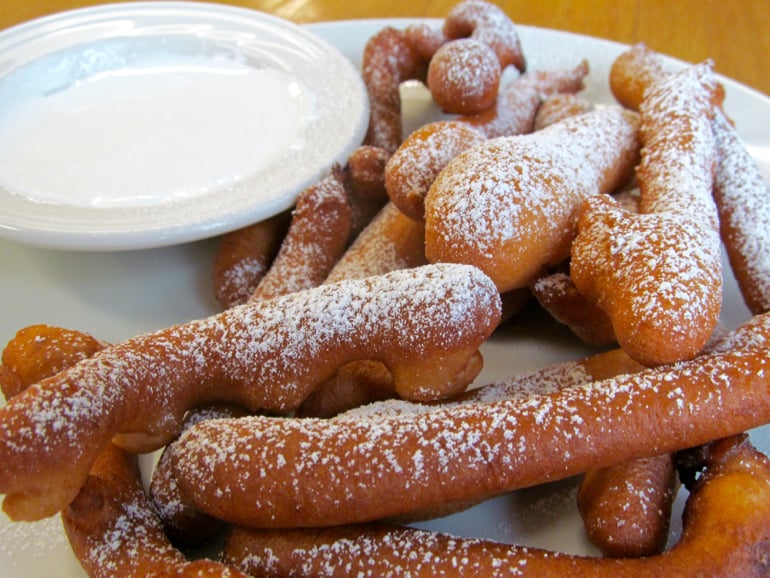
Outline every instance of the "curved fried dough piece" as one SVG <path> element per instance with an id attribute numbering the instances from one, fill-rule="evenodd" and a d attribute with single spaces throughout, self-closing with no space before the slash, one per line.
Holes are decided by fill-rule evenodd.
<path id="1" fill-rule="evenodd" d="M 615 337 L 611 322 L 605 313 L 592 301 L 580 293 L 567 273 L 556 272 L 537 278 L 530 286 L 531 292 L 538 302 L 554 319 L 570 328 L 573 333 L 586 343 L 594 345 L 603 345 L 615 343 Z M 591 105 L 572 94 L 563 94 L 550 99 L 546 99 L 538 111 L 536 122 L 536 131 L 567 118 L 587 112 L 591 109 Z M 565 101 L 560 97 L 573 97 Z"/>
<path id="2" fill-rule="evenodd" d="M 678 483 L 673 454 L 665 454 L 587 471 L 581 483 L 578 494 L 578 508 L 583 521 L 589 541 L 606 556 L 620 558 L 650 556 L 661 553 L 665 548 L 668 538 L 672 507 Z"/>
<path id="3" fill-rule="evenodd" d="M 409 41 L 414 39 L 406 32 L 390 27 L 386 27 L 369 39 L 364 49 L 362 69 L 363 80 L 368 92 L 370 104 L 370 120 L 368 130 L 364 143 L 385 150 L 388 155 L 392 154 L 402 142 L 401 98 L 399 91 L 401 83 L 411 79 L 424 80 L 427 73 L 428 59 Z"/>
<path id="4" fill-rule="evenodd" d="M 504 11 L 497 6 L 483 0 L 463 0 L 450 10 L 445 19 L 443 29 L 444 34 L 448 39 L 471 38 L 489 46 L 495 53 L 501 68 L 513 65 L 521 72 L 526 71 L 526 59 L 523 52 L 518 32 L 515 25 Z"/>
<path id="5" fill-rule="evenodd" d="M 85 333 L 42 324 L 37 324 L 20 329 L 11 341 L 7 344 L 2 353 L 2 366 L 0 366 L 0 387 L 6 399 L 10 399 L 40 380 L 57 373 L 92 355 L 106 346 L 106 344 Z"/>
<path id="6" fill-rule="evenodd" d="M 448 39 L 445 35 L 442 29 L 438 29 L 427 23 L 416 23 L 408 26 L 404 28 L 404 36 L 407 42 L 425 62 L 429 62 L 435 53 Z"/>
<path id="7" fill-rule="evenodd" d="M 636 458 L 670 452 L 748 430 L 770 420 L 770 354 L 766 348 L 746 349 L 708 355 L 672 367 L 658 368 L 521 399 L 481 404 L 462 404 L 445 408 L 413 404 L 411 412 L 369 419 L 281 419 L 257 417 L 220 421 L 214 426 L 201 424 L 184 433 L 175 452 L 175 467 L 185 492 L 205 511 L 238 525 L 261 527 L 326 526 L 393 517 L 448 504 L 466 502 Z"/>
<path id="8" fill-rule="evenodd" d="M 704 63 L 667 78 L 647 90 L 642 109 L 641 137 L 643 146 L 641 163 L 637 171 L 641 194 L 639 215 L 624 212 L 608 198 L 594 198 L 587 201 L 571 251 L 571 276 L 578 290 L 599 305 L 611 319 L 618 342 L 633 357 L 645 365 L 663 364 L 691 358 L 702 350 L 716 327 L 721 306 L 722 281 L 721 246 L 717 213 L 712 197 L 713 171 L 716 153 L 711 129 L 712 97 L 716 86 L 710 64 Z"/>
<path id="9" fill-rule="evenodd" d="M 669 73 L 660 55 L 642 43 L 638 43 L 620 54 L 612 63 L 609 76 L 610 89 L 617 101 L 628 109 L 638 111 L 648 87 L 665 77 Z"/>
<path id="10" fill-rule="evenodd" d="M 578 504 L 589 539 L 605 555 L 616 557 L 648 556 L 661 552 L 665 546 L 669 528 L 672 505 L 678 483 L 673 471 L 675 461 L 670 453 L 660 456 L 632 461 L 586 472 L 579 491 Z M 737 330 L 730 332 L 709 346 L 710 351 L 728 351 L 736 348 L 755 347 L 767 347 L 767 333 L 760 327 L 768 321 L 766 316 L 757 316 L 747 322 Z"/>
<path id="11" fill-rule="evenodd" d="M 491 108 L 498 94 L 501 73 L 508 66 L 513 66 L 523 73 L 526 68 L 526 62 L 515 25 L 502 9 L 493 4 L 480 0 L 463 0 L 450 11 L 444 22 L 443 33 L 447 41 L 438 48 L 430 61 L 427 76 L 428 87 L 436 103 L 447 112 L 455 114 L 475 114 Z"/>
<path id="12" fill-rule="evenodd" d="M 350 239 L 356 239 L 360 233 L 364 230 L 389 199 L 385 187 L 384 176 L 386 163 L 390 155 L 383 149 L 367 145 L 363 145 L 354 150 L 348 158 L 345 174 L 345 187 L 347 191 L 351 208 L 351 228 Z"/>
<path id="13" fill-rule="evenodd" d="M 420 530 L 382 525 L 351 526 L 316 530 L 284 530 L 280 531 L 237 529 L 230 535 L 225 547 L 224 559 L 245 571 L 260 576 L 389 576 L 489 576 L 508 575 L 542 577 L 585 576 L 641 577 L 646 576 L 765 576 L 769 570 L 770 504 L 770 461 L 743 438 L 732 438 L 712 444 L 703 476 L 687 500 L 682 538 L 676 546 L 661 555 L 634 559 L 607 559 L 583 557 L 474 539 L 466 539 Z"/>
<path id="14" fill-rule="evenodd" d="M 661 54 L 649 48 L 643 43 L 638 43 L 620 54 L 615 60 L 611 66 L 609 77 L 610 89 L 620 104 L 631 110 L 638 111 L 644 99 L 647 89 L 656 83 L 664 80 L 672 73 Z M 716 88 L 713 98 L 713 105 L 720 107 L 724 99 L 725 94 L 723 85 L 719 84 Z"/>
<path id="15" fill-rule="evenodd" d="M 360 361 L 347 364 L 340 368 L 334 377 L 318 387 L 311 393 L 296 412 L 297 417 L 329 418 L 352 409 L 375 402 L 392 399 L 397 397 L 391 374 L 383 364 L 375 361 Z"/>
<path id="16" fill-rule="evenodd" d="M 721 110 L 717 110 L 712 126 L 718 151 L 714 186 L 714 198 L 718 208 L 722 236 L 731 267 L 746 304 L 751 312 L 755 314 L 770 311 L 770 191 L 757 166 L 740 138 Z"/>
<path id="17" fill-rule="evenodd" d="M 247 576 L 235 569 L 213 561 L 201 559 L 190 563 L 179 550 L 174 548 L 165 536 L 163 527 L 144 490 L 136 456 L 109 444 L 99 454 L 83 487 L 75 499 L 62 513 L 63 524 L 73 550 L 87 574 L 93 578 L 135 577 L 158 576 L 242 578 Z"/>
<path id="18" fill-rule="evenodd" d="M 347 159 L 346 176 L 346 184 L 351 191 L 351 195 L 356 198 L 376 201 L 380 200 L 385 201 L 387 197 L 384 180 L 385 167 L 389 157 L 388 153 L 383 149 L 368 145 L 362 145 L 354 150 Z"/>
<path id="19" fill-rule="evenodd" d="M 709 243 L 704 243 L 703 230 L 687 215 L 672 213 L 637 215 L 623 211 L 610 197 L 598 197 L 588 201 L 579 223 L 579 234 L 572 248 L 571 277 L 579 292 L 600 306 L 611 320 L 614 333 L 620 345 L 639 362 L 651 366 L 694 357 L 704 348 L 716 326 L 722 295 L 715 290 L 722 282 L 718 251 Z"/>
<path id="20" fill-rule="evenodd" d="M 535 130 L 535 119 L 544 99 L 551 95 L 576 93 L 584 88 L 583 81 L 588 73 L 588 62 L 582 61 L 574 69 L 558 70 L 539 70 L 525 73 L 511 81 L 501 88 L 494 106 L 477 114 L 462 116 L 458 120 L 469 124 L 489 138 L 527 134 Z"/>
<path id="21" fill-rule="evenodd" d="M 534 121 L 534 130 L 540 130 L 567 118 L 588 112 L 593 108 L 592 104 L 588 101 L 577 95 L 572 93 L 559 93 L 547 97 L 540 106 L 537 111 Z"/>
<path id="22" fill-rule="evenodd" d="M 159 517 L 166 535 L 172 544 L 187 547 L 194 545 L 199 546 L 224 528 L 224 524 L 201 512 L 181 494 L 172 470 L 168 451 L 164 451 L 155 467 L 150 486 L 152 507 L 136 492 L 132 515 L 126 516 L 126 520 L 145 520 L 153 530 L 146 534 L 149 538 L 147 552 L 161 552 L 160 559 L 167 559 L 171 569 L 181 558 L 158 532 L 155 518 Z M 45 325 L 32 325 L 20 330 L 3 350 L 3 357 L 12 360 L 14 382 L 19 388 L 14 395 L 40 380 L 60 372 L 93 355 L 107 345 L 82 332 Z M 86 515 L 92 521 L 94 514 L 81 509 L 69 509 L 69 528 L 78 545 L 76 551 L 88 569 L 93 567 L 96 547 L 107 547 L 102 541 L 103 535 L 97 538 L 85 528 Z M 90 476 L 103 477 L 104 472 L 115 470 L 133 477 L 136 464 L 129 466 L 131 458 L 119 455 L 121 450 L 110 444 L 91 471 Z M 245 413 L 235 406 L 216 405 L 191 411 L 185 419 L 184 428 L 208 418 L 241 416 Z M 93 481 L 89 489 L 81 490 L 80 504 L 104 503 L 102 483 Z M 117 563 L 124 573 L 127 568 L 143 568 L 145 563 L 139 555 L 136 560 L 129 560 Z M 99 566 L 105 566 L 97 575 L 116 571 L 115 564 L 101 560 Z M 148 529 L 138 529 L 132 524 L 121 524 L 127 531 L 142 533 Z M 116 483 L 130 485 L 130 481 L 113 479 Z M 156 562 L 149 558 L 146 563 L 154 567 Z M 124 507 L 116 503 L 110 505 L 120 509 Z M 142 548 L 134 548 L 132 552 L 141 552 Z M 102 504 L 103 509 L 109 506 Z"/>
<path id="23" fill-rule="evenodd" d="M 428 264 L 424 250 L 424 224 L 407 217 L 392 203 L 387 203 L 358 237 L 340 259 L 327 277 L 325 283 L 334 283 L 346 280 L 359 279 L 400 270 L 411 269 Z"/>
<path id="24" fill-rule="evenodd" d="M 351 236 L 352 222 L 351 208 L 343 182 L 344 176 L 341 167 L 334 167 L 330 174 L 314 185 L 307 188 L 298 197 L 289 229 L 271 266 L 248 300 L 252 302 L 275 297 L 315 287 L 322 283 L 347 247 Z"/>
<path id="25" fill-rule="evenodd" d="M 638 157 L 637 120 L 635 114 L 613 109 L 603 109 L 572 117 L 543 130 L 527 135 L 491 139 L 455 157 L 437 178 L 426 197 L 426 255 L 431 262 L 460 262 L 477 266 L 492 278 L 501 292 L 525 286 L 545 268 L 562 262 L 568 256 L 577 228 L 577 220 L 585 199 L 596 194 L 612 191 L 630 178 Z"/>
<path id="26" fill-rule="evenodd" d="M 716 151 L 711 125 L 718 87 L 710 61 L 706 61 L 664 78 L 647 89 L 641 108 L 640 138 L 643 146 L 640 165 L 637 169 L 637 177 L 640 189 L 640 212 L 654 213 L 670 211 L 690 212 L 718 231 L 718 217 L 712 194 Z"/>
<path id="27" fill-rule="evenodd" d="M 487 139 L 482 133 L 467 124 L 456 121 L 438 121 L 424 125 L 409 135 L 388 161 L 385 171 L 385 185 L 389 198 L 406 216 L 422 222 L 425 216 L 424 201 L 425 196 L 438 175 L 454 157 L 477 144 L 483 143 Z"/>
<path id="28" fill-rule="evenodd" d="M 325 283 L 331 283 L 353 279 L 361 279 L 394 271 L 410 269 L 428 264 L 424 254 L 424 224 L 407 217 L 392 203 L 388 203 L 361 233 L 335 266 Z M 317 387 L 303 403 L 297 413 L 302 416 L 329 417 L 365 403 L 395 397 L 396 392 L 392 375 L 382 363 L 372 360 L 352 362 L 340 368 L 334 377 Z M 479 364 L 469 371 L 481 371 Z"/>
<path id="29" fill-rule="evenodd" d="M 596 345 L 608 345 L 616 342 L 614 330 L 608 316 L 592 301 L 578 291 L 569 275 L 562 273 L 554 273 L 537 279 L 531 286 L 531 290 L 540 305 L 556 320 L 569 327 L 572 332 L 587 344 Z"/>
<path id="30" fill-rule="evenodd" d="M 224 523 L 200 511 L 181 491 L 172 466 L 171 457 L 174 441 L 163 450 L 153 471 L 149 488 L 149 497 L 161 521 L 166 536 L 173 545 L 185 549 L 201 547 L 216 538 L 227 527 Z M 202 421 L 245 416 L 246 412 L 238 406 L 219 404 L 210 404 L 205 406 L 191 410 L 185 418 L 182 431 Z"/>
<path id="31" fill-rule="evenodd" d="M 616 376 L 621 374 L 638 372 L 644 368 L 619 348 L 582 359 L 558 363 L 545 368 L 512 377 L 502 381 L 476 388 L 436 402 L 447 408 L 451 405 L 485 402 L 486 403 L 507 400 L 516 398 L 523 399 L 534 394 L 552 393 L 566 388 Z M 414 412 L 415 406 L 409 402 L 403 403 L 396 399 L 391 387 L 384 385 L 389 376 L 381 376 L 378 383 L 370 387 L 374 390 L 364 400 L 360 391 L 350 399 L 356 399 L 359 403 L 353 403 L 343 397 L 347 403 L 320 396 L 318 400 L 314 400 L 314 404 L 325 404 L 323 408 L 319 407 L 317 413 L 307 411 L 303 415 L 315 417 L 328 417 L 335 416 L 339 419 L 356 419 L 373 415 L 383 416 Z M 377 379 L 372 375 L 375 371 L 363 368 L 367 374 L 363 379 Z M 363 405 L 368 399 L 369 405 Z M 373 403 L 389 399 L 382 403 Z"/>
<path id="32" fill-rule="evenodd" d="M 500 297 L 489 279 L 472 267 L 442 265 L 419 268 L 361 280 L 337 283 L 267 301 L 237 307 L 211 317 L 134 338 L 108 348 L 57 375 L 33 385 L 0 409 L 0 492 L 6 494 L 4 509 L 12 519 L 37 519 L 55 513 L 73 499 L 82 484 L 98 451 L 116 434 L 127 449 L 144 452 L 155 449 L 177 436 L 185 410 L 208 401 L 231 401 L 253 411 L 262 408 L 284 412 L 297 407 L 314 387 L 331 377 L 342 364 L 358 359 L 376 359 L 386 364 L 394 376 L 395 388 L 400 395 L 417 399 L 454 393 L 465 388 L 475 376 L 466 374 L 469 363 L 477 363 L 478 348 L 500 322 Z"/>
<path id="33" fill-rule="evenodd" d="M 544 99 L 550 95 L 576 93 L 584 88 L 584 79 L 588 73 L 588 61 L 581 61 L 574 69 L 530 71 L 507 83 L 501 88 L 494 106 L 478 114 L 462 116 L 458 120 L 469 124 L 489 138 L 527 134 L 535 130 L 535 119 Z"/>
<path id="34" fill-rule="evenodd" d="M 477 114 L 463 116 L 451 121 L 439 121 L 425 125 L 409 135 L 389 160 L 385 174 L 386 189 L 389 197 L 407 216 L 419 220 L 424 220 L 424 198 L 433 182 L 440 172 L 455 156 L 488 138 L 526 134 L 533 132 L 535 115 L 545 95 L 557 93 L 574 92 L 583 89 L 583 80 L 588 71 L 587 63 L 583 62 L 572 70 L 539 71 L 527 73 L 506 84 L 502 89 L 493 107 Z"/>
<path id="35" fill-rule="evenodd" d="M 207 560 L 191 563 L 168 542 L 156 512 L 145 494 L 136 456 L 130 455 L 109 443 L 97 458 L 86 482 L 75 500 L 62 514 L 62 521 L 74 553 L 90 577 L 142 577 L 151 575 L 233 577 L 243 576 L 239 571 Z M 14 375 L 20 376 L 21 391 L 31 384 L 30 377 L 41 379 L 55 374 L 93 355 L 105 345 L 83 332 L 45 325 L 33 325 L 20 330 L 3 351 L 13 358 Z"/>
<path id="36" fill-rule="evenodd" d="M 715 96 L 714 117 L 712 125 L 717 151 L 716 166 L 714 176 L 714 198 L 719 213 L 720 231 L 730 263 L 740 290 L 750 311 L 755 314 L 763 312 L 770 308 L 770 263 L 767 256 L 770 252 L 767 230 L 770 225 L 770 192 L 756 164 L 719 105 L 724 95 L 720 86 Z M 648 86 L 670 74 L 664 67 L 661 55 L 643 46 L 634 47 L 619 57 L 617 67 L 624 71 L 621 78 L 615 81 L 614 90 L 631 92 L 637 107 L 641 102 L 641 96 Z M 628 81 L 632 78 L 637 79 L 632 83 Z"/>
<path id="37" fill-rule="evenodd" d="M 291 220 L 290 211 L 286 211 L 268 219 L 223 235 L 220 239 L 214 260 L 213 275 L 213 284 L 216 298 L 225 309 L 245 303 L 253 293 L 259 283 L 267 272 L 279 250 Z"/>

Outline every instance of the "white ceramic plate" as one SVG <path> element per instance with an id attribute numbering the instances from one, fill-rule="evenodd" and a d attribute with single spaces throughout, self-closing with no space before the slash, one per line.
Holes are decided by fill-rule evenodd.
<path id="1" fill-rule="evenodd" d="M 205 238 L 261 220 L 292 206 L 298 192 L 345 158 L 363 140 L 368 118 L 368 100 L 359 73 L 337 49 L 294 24 L 260 12 L 219 5 L 185 2 L 113 4 L 66 12 L 0 32 L 0 209 L 0 236 L 41 246 L 85 250 L 112 250 L 156 247 Z"/>
<path id="2" fill-rule="evenodd" d="M 0 343 L 6 343 L 21 326 L 43 322 L 87 331 L 106 340 L 116 341 L 141 332 L 217 312 L 210 280 L 214 244 L 211 240 L 151 250 L 115 253 L 82 253 L 41 249 L 0 240 L 0 263 L 4 263 L 0 284 Z M 423 527 L 576 553 L 595 554 L 585 540 L 575 506 L 576 479 L 571 479 L 496 498 L 461 514 L 422 524 Z M 542 315 L 523 315 L 496 334 L 484 347 L 486 365 L 480 383 L 531 370 L 560 360 L 578 358 L 590 352 L 569 334 Z M 0 514 L 0 575 L 9 578 L 70 578 L 84 576 L 68 546 L 57 518 L 33 524 L 11 524 Z M 612 103 L 605 80 L 609 64 L 624 46 L 581 36 L 523 26 L 519 27 L 532 69 L 573 66 L 579 58 L 587 58 L 592 66 L 586 94 L 596 102 Z M 770 179 L 770 99 L 725 79 L 728 94 L 727 109 L 757 159 L 766 179 Z M 332 23 L 312 26 L 312 30 L 336 45 L 358 65 L 364 42 L 386 24 L 404 26 L 405 21 L 373 21 Z M 732 278 L 727 276 L 722 321 L 731 328 L 749 317 Z M 407 121 L 411 126 L 436 113 L 417 87 L 408 88 Z M 770 451 L 767 427 L 751 433 L 761 450 Z M 677 537 L 678 526 L 675 521 L 671 540 Z"/>

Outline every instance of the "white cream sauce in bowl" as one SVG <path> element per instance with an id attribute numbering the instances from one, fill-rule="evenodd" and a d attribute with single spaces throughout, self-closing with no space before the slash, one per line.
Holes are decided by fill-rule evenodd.
<path id="1" fill-rule="evenodd" d="M 368 100 L 357 70 L 338 50 L 294 24 L 255 11 L 203 3 L 157 2 L 119 4 L 66 12 L 0 32 L 0 202 L 0 235 L 34 245 L 79 250 L 113 250 L 145 248 L 196 240 L 238 228 L 291 207 L 299 191 L 325 175 L 334 163 L 341 163 L 362 140 L 368 119 Z"/>

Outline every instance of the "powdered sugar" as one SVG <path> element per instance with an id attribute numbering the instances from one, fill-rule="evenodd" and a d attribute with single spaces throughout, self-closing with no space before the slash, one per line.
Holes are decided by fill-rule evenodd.
<path id="1" fill-rule="evenodd" d="M 729 258 L 745 300 L 752 312 L 756 313 L 768 310 L 770 306 L 770 192 L 756 165 L 732 126 L 721 111 L 717 111 L 712 125 L 718 150 L 714 192 Z"/>
<path id="2" fill-rule="evenodd" d="M 552 393 L 483 404 L 460 404 L 428 410 L 424 407 L 359 419 L 307 420 L 254 417 L 195 427 L 183 436 L 176 458 L 186 492 L 191 492 L 198 503 L 237 523 L 274 527 L 293 524 L 328 525 L 396 515 L 437 504 L 491 495 L 526 485 L 561 478 L 592 467 L 647 454 L 663 453 L 682 444 L 699 443 L 761 422 L 770 407 L 763 401 L 761 410 L 755 398 L 766 396 L 751 384 L 770 362 L 761 350 L 716 355 L 688 364 L 569 387 Z M 270 472 L 270 477 L 255 479 L 245 465 L 231 466 L 232 458 L 251 451 L 253 461 Z M 705 416 L 729 410 L 736 420 L 713 420 Z M 214 497 L 214 488 L 228 487 L 228 496 Z M 644 409 L 654 403 L 658 410 L 652 415 Z M 746 403 L 752 407 L 750 413 L 737 410 Z M 722 376 L 729 365 L 732 377 L 729 381 Z M 397 502 L 384 497 L 398 495 Z"/>
<path id="3" fill-rule="evenodd" d="M 289 230 L 271 267 L 252 295 L 250 300 L 267 299 L 312 288 L 322 283 L 348 245 L 351 227 L 351 209 L 342 180 L 341 168 L 335 167 L 330 174 L 314 185 L 303 191 L 298 198 Z"/>
<path id="4" fill-rule="evenodd" d="M 457 363 L 467 363 L 467 358 L 496 327 L 500 314 L 500 298 L 491 281 L 472 266 L 434 265 L 363 280 L 334 284 L 272 300 L 232 308 L 224 313 L 129 340 L 103 351 L 18 396 L 0 410 L 0 453 L 4 466 L 0 476 L 2 493 L 28 492 L 32 486 L 42 494 L 76 490 L 99 449 L 117 432 L 137 451 L 153 450 L 177 435 L 185 409 L 207 400 L 235 401 L 254 410 L 261 408 L 285 411 L 297 406 L 316 385 L 329 378 L 340 365 L 353 359 L 381 359 L 395 371 L 403 364 L 436 363 L 436 386 L 443 387 L 455 375 Z M 398 380 L 398 387 L 409 387 L 408 372 Z M 415 387 L 426 387 L 425 377 Z M 73 496 L 59 495 L 65 502 Z"/>
<path id="5" fill-rule="evenodd" d="M 640 214 L 628 213 L 607 199 L 590 199 L 581 220 L 578 237 L 572 248 L 572 275 L 577 289 L 599 304 L 611 318 L 619 342 L 638 362 L 653 365 L 691 358 L 705 346 L 717 322 L 721 306 L 722 278 L 719 226 L 712 194 L 712 178 L 715 149 L 710 125 L 711 97 L 715 88 L 715 81 L 710 66 L 703 64 L 666 77 L 648 90 L 641 108 L 642 161 L 637 173 L 641 191 Z"/>
<path id="6" fill-rule="evenodd" d="M 718 217 L 712 195 L 713 178 L 716 153 L 711 125 L 713 95 L 716 89 L 716 81 L 709 63 L 703 63 L 665 77 L 648 89 L 641 107 L 642 121 L 639 132 L 643 142 L 642 157 L 638 172 L 641 191 L 641 210 L 646 213 L 675 212 L 697 215 L 698 221 L 705 221 L 718 230 Z"/>
<path id="7" fill-rule="evenodd" d="M 623 163 L 634 157 L 636 145 L 636 123 L 628 116 L 617 109 L 603 109 L 576 116 L 531 135 L 491 139 L 456 157 L 436 179 L 426 199 L 426 252 L 430 260 L 472 263 L 489 273 L 501 291 L 523 286 L 545 265 L 557 263 L 567 256 L 570 242 L 576 233 L 577 217 L 584 199 L 600 192 L 608 192 L 620 184 Z"/>

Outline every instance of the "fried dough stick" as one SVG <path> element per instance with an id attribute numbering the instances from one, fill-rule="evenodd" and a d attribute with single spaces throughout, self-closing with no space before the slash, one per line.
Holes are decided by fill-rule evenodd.
<path id="1" fill-rule="evenodd" d="M 191 562 L 168 541 L 158 514 L 145 493 L 137 457 L 109 443 L 96 459 L 84 486 L 76 498 L 62 513 L 62 521 L 74 553 L 89 576 L 95 578 L 162 576 L 194 577 L 247 578 L 241 572 L 217 562 L 203 559 Z M 13 388 L 8 388 L 5 379 L 0 383 L 7 400 L 38 381 L 53 375 L 96 353 L 107 345 L 82 332 L 40 324 L 27 327 L 19 331 L 3 351 L 2 377 L 12 377 Z"/>
<path id="2" fill-rule="evenodd" d="M 190 561 L 169 542 L 160 519 L 145 492 L 136 456 L 110 444 L 100 452 L 83 487 L 76 498 L 62 513 L 63 524 L 74 552 L 86 572 L 93 578 L 168 576 L 196 578 L 246 578 L 247 574 L 215 561 L 204 559 Z"/>
<path id="3" fill-rule="evenodd" d="M 583 557 L 483 540 L 462 538 L 415 529 L 378 524 L 304 530 L 263 530 L 238 528 L 230 535 L 225 547 L 224 559 L 246 572 L 265 577 L 341 577 L 369 575 L 382 577 L 481 576 L 515 575 L 541 578 L 570 576 L 630 578 L 652 576 L 767 576 L 770 566 L 770 460 L 751 445 L 744 435 L 710 443 L 705 462 L 705 472 L 692 489 L 685 508 L 683 534 L 678 544 L 665 553 L 645 558 L 619 559 Z"/>
<path id="4" fill-rule="evenodd" d="M 443 389 L 445 396 L 465 388 L 476 374 L 468 375 L 468 366 L 478 357 L 478 348 L 500 321 L 500 297 L 490 280 L 472 267 L 438 265 L 336 284 L 227 310 L 217 315 L 127 340 L 110 347 L 60 373 L 29 387 L 0 409 L 0 492 L 5 493 L 4 510 L 14 519 L 38 519 L 57 512 L 76 496 L 99 450 L 118 433 L 117 441 L 130 451 L 153 451 L 177 436 L 186 410 L 209 401 L 231 401 L 250 410 L 288 411 L 297 407 L 313 388 L 333 375 L 338 367 L 356 359 L 380 359 L 390 368 L 400 395 L 421 397 Z"/>
<path id="5" fill-rule="evenodd" d="M 213 272 L 213 286 L 217 300 L 224 309 L 245 303 L 252 294 L 267 272 L 279 250 L 291 220 L 291 211 L 286 211 L 267 219 L 222 235 L 220 239 L 214 259 Z"/>
<path id="6" fill-rule="evenodd" d="M 718 217 L 712 196 L 713 169 L 716 152 L 710 127 L 716 83 L 710 63 L 705 62 L 688 68 L 647 90 L 642 107 L 640 134 L 642 145 L 641 162 L 636 172 L 640 187 L 640 214 L 634 214 L 623 209 L 609 197 L 594 197 L 587 200 L 578 225 L 578 234 L 571 248 L 570 274 L 579 292 L 597 303 L 610 317 L 618 343 L 640 363 L 651 366 L 693 358 L 703 349 L 717 325 L 722 299 L 722 267 Z"/>
<path id="7" fill-rule="evenodd" d="M 751 429 L 770 421 L 770 354 L 767 348 L 753 346 L 705 355 L 689 362 L 624 375 L 530 397 L 487 403 L 451 405 L 447 407 L 412 404 L 406 413 L 374 419 L 281 419 L 254 417 L 198 425 L 185 432 L 176 448 L 174 464 L 185 493 L 205 511 L 236 524 L 255 527 L 329 526 L 398 516 L 447 504 L 475 500 L 633 459 L 675 451 Z M 765 334 L 768 325 L 754 321 L 752 330 Z"/>
<path id="8" fill-rule="evenodd" d="M 767 231 L 770 227 L 770 191 L 755 161 L 721 107 L 715 106 L 712 126 L 717 148 L 717 157 L 714 175 L 714 198 L 719 212 L 720 230 L 730 264 L 743 297 L 750 311 L 755 314 L 767 311 L 770 307 L 770 238 Z M 639 43 L 620 55 L 612 65 L 610 80 L 611 89 L 621 103 L 634 110 L 638 108 L 648 87 L 671 74 L 660 54 Z M 724 95 L 720 93 L 715 100 L 719 106 Z"/>

